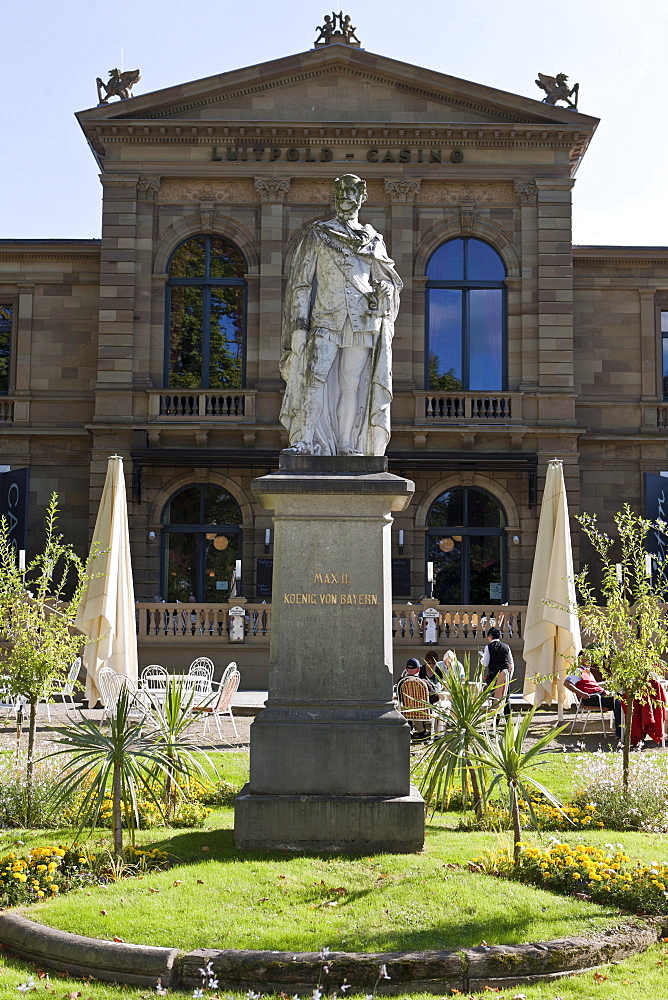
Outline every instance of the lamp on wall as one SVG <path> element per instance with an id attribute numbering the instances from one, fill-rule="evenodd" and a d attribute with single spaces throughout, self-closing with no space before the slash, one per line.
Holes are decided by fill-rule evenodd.
<path id="1" fill-rule="evenodd" d="M 404 551 L 404 530 L 399 528 L 398 535 L 398 545 L 399 555 L 403 555 Z"/>
<path id="2" fill-rule="evenodd" d="M 148 539 L 152 541 L 155 540 L 156 536 L 156 532 L 152 530 L 148 532 Z"/>
<path id="3" fill-rule="evenodd" d="M 428 597 L 433 598 L 434 570 L 434 565 L 433 561 L 427 561 L 427 581 Z"/>
<path id="4" fill-rule="evenodd" d="M 270 550 L 271 538 L 271 528 L 265 529 L 264 548 L 265 554 L 268 554 Z"/>

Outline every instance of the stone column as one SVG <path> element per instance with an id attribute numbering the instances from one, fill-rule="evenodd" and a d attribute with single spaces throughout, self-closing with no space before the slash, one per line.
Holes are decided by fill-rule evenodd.
<path id="1" fill-rule="evenodd" d="M 373 457 L 301 457 L 282 455 L 280 471 L 254 481 L 253 490 L 261 506 L 274 510 L 274 570 L 270 677 L 267 707 L 251 725 L 251 778 L 236 800 L 235 839 L 239 848 L 291 848 L 326 850 L 413 851 L 421 849 L 424 835 L 424 802 L 409 780 L 409 727 L 392 703 L 391 569 L 390 536 L 393 512 L 405 510 L 415 489 L 412 482 L 386 473 L 386 459 Z"/>
<path id="2" fill-rule="evenodd" d="M 258 377 L 271 385 L 276 381 L 276 360 L 280 355 L 282 295 L 283 235 L 283 205 L 290 188 L 290 178 L 254 177 L 254 185 L 261 201 L 260 234 L 260 278 L 259 299 L 261 303 L 261 334 L 256 362 Z"/>
<path id="3" fill-rule="evenodd" d="M 412 328 L 413 306 L 413 267 L 414 245 L 416 229 L 414 217 L 416 198 L 420 195 L 421 179 L 408 180 L 388 178 L 385 182 L 385 188 L 390 200 L 391 225 L 389 247 L 390 256 L 394 259 L 396 268 L 405 283 L 401 295 L 402 307 L 396 321 L 393 345 L 393 366 L 395 389 L 401 387 L 413 390 L 415 384 L 412 371 L 413 353 L 413 333 Z"/>

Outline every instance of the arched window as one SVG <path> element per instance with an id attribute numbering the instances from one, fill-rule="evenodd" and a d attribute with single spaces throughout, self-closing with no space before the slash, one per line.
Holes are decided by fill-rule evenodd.
<path id="1" fill-rule="evenodd" d="M 227 491 L 216 485 L 189 485 L 174 495 L 163 511 L 162 552 L 163 579 L 162 596 L 169 602 L 177 601 L 188 602 L 192 595 L 198 602 L 214 603 L 228 600 L 233 595 L 235 564 L 241 553 L 241 511 L 237 502 Z"/>
<path id="2" fill-rule="evenodd" d="M 502 258 L 490 245 L 478 239 L 468 237 L 451 240 L 441 245 L 431 256 L 427 265 L 426 338 L 426 386 L 433 391 L 492 391 L 504 389 L 506 380 L 506 271 Z"/>
<path id="3" fill-rule="evenodd" d="M 476 604 L 482 606 L 500 604 L 506 600 L 506 549 L 505 514 L 497 500 L 487 492 L 476 488 L 458 487 L 444 492 L 431 504 L 427 517 L 427 561 L 434 562 L 434 596 L 441 604 Z"/>
<path id="4" fill-rule="evenodd" d="M 201 235 L 187 240 L 176 249 L 170 260 L 167 299 L 168 335 L 166 339 L 165 385 L 171 388 L 198 388 L 229 389 L 242 387 L 244 378 L 244 353 L 246 300 L 245 261 L 241 253 L 232 243 L 221 237 Z"/>

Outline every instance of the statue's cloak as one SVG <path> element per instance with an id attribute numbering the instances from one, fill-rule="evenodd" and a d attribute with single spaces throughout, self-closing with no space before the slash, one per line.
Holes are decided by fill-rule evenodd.
<path id="1" fill-rule="evenodd" d="M 390 284 L 389 305 L 380 322 L 368 363 L 360 381 L 356 416 L 351 443 L 361 454 L 384 455 L 390 436 L 390 405 L 392 397 L 391 347 L 402 282 L 387 254 L 382 236 L 369 224 L 354 232 L 335 219 L 325 222 L 316 222 L 305 232 L 294 252 L 286 289 L 282 328 L 280 372 L 286 383 L 280 419 L 288 431 L 290 445 L 304 439 L 303 407 L 308 349 L 298 356 L 291 348 L 293 332 L 297 329 L 307 330 L 310 338 L 318 318 L 309 315 L 317 287 L 317 278 L 313 278 L 314 262 L 320 253 L 326 253 L 343 274 L 345 280 L 362 294 L 369 294 L 349 265 L 351 255 L 369 261 L 371 282 L 382 281 Z M 336 454 L 338 445 L 336 408 L 339 397 L 338 366 L 334 364 L 327 379 L 323 411 L 314 435 L 314 446 L 317 454 Z"/>

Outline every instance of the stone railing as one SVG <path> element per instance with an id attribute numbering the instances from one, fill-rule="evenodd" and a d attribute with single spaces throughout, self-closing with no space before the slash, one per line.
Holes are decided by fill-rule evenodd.
<path id="1" fill-rule="evenodd" d="M 227 422 L 253 422 L 255 415 L 255 392 L 247 390 L 166 390 L 149 390 L 149 419 L 154 420 L 219 420 Z"/>
<path id="2" fill-rule="evenodd" d="M 137 630 L 139 642 L 218 644 L 229 644 L 230 608 L 241 605 L 245 613 L 245 642 L 268 645 L 271 631 L 272 604 L 246 603 L 242 598 L 240 602 L 214 604 L 152 603 L 137 602 Z M 518 644 L 523 638 L 523 623 L 526 611 L 526 606 L 451 606 L 441 605 L 435 607 L 442 619 L 437 630 L 439 645 L 459 643 L 463 647 L 483 646 L 486 640 L 486 632 L 492 625 L 500 629 L 503 640 L 512 644 Z M 423 643 L 422 604 L 392 604 L 392 633 L 394 646 L 415 646 Z"/>
<path id="3" fill-rule="evenodd" d="M 496 627 L 500 630 L 503 642 L 517 642 L 523 638 L 523 622 L 526 612 L 526 606 L 489 606 L 485 608 L 478 606 L 454 606 L 438 605 L 435 609 L 442 618 L 437 630 L 439 645 L 458 641 L 470 646 L 484 644 L 486 640 L 486 633 L 489 628 Z M 423 642 L 422 615 L 423 606 L 393 604 L 392 621 L 393 645 L 412 645 Z"/>
<path id="4" fill-rule="evenodd" d="M 432 393 L 418 392 L 415 396 L 415 423 L 452 424 L 520 424 L 522 419 L 521 407 L 522 393 L 512 393 L 436 392 Z"/>
<path id="5" fill-rule="evenodd" d="M 659 405 L 657 408 L 657 427 L 663 429 L 668 428 L 668 405 Z"/>
<path id="6" fill-rule="evenodd" d="M 174 643 L 229 643 L 230 621 L 229 609 L 241 603 L 245 612 L 245 630 L 244 643 L 269 643 L 271 623 L 271 605 L 240 602 L 215 604 L 151 603 L 138 602 L 136 608 L 138 641 Z"/>
<path id="7" fill-rule="evenodd" d="M 10 423 L 13 419 L 13 415 L 14 405 L 13 401 L 6 398 L 0 398 L 0 423 Z"/>

